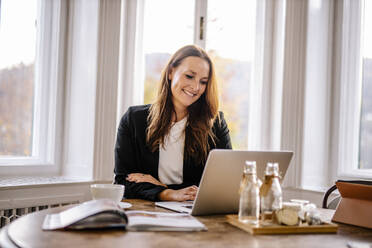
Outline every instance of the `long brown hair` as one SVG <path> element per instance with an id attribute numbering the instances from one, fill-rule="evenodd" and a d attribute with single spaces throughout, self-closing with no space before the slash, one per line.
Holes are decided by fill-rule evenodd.
<path id="1" fill-rule="evenodd" d="M 169 74 L 173 68 L 179 66 L 184 59 L 191 56 L 199 57 L 205 60 L 209 65 L 209 73 L 208 80 L 205 92 L 201 95 L 199 99 L 187 108 L 188 112 L 188 118 L 185 130 L 185 152 L 184 156 L 193 158 L 198 163 L 204 163 L 210 149 L 209 140 L 215 143 L 215 138 L 212 131 L 213 124 L 218 115 L 218 95 L 216 79 L 214 67 L 212 61 L 206 52 L 201 48 L 194 45 L 189 45 L 179 49 L 170 59 L 162 72 L 160 84 L 158 90 L 157 98 L 154 104 L 151 105 L 148 120 L 147 136 L 146 139 L 151 151 L 154 152 L 159 148 L 159 145 L 164 145 L 165 137 L 169 132 L 172 125 L 172 113 L 176 113 L 172 102 L 171 83 L 169 79 Z"/>

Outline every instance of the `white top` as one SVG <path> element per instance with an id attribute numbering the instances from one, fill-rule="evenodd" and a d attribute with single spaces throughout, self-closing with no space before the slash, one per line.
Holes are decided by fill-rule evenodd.
<path id="1" fill-rule="evenodd" d="M 159 148 L 159 164 L 158 173 L 160 181 L 165 184 L 181 184 L 183 181 L 183 160 L 185 137 L 185 127 L 187 120 L 187 116 L 181 120 L 173 124 L 168 135 L 165 137 L 165 141 L 164 147 L 160 145 Z"/>

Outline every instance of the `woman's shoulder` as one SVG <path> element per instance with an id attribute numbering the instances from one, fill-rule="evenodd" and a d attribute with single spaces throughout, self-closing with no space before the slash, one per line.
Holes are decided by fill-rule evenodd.
<path id="1" fill-rule="evenodd" d="M 147 104 L 145 105 L 137 105 L 129 107 L 127 112 L 131 114 L 138 115 L 144 114 L 148 114 L 149 110 L 151 106 L 151 104 Z"/>
<path id="2" fill-rule="evenodd" d="M 216 125 L 220 123 L 221 121 L 225 121 L 224 117 L 224 113 L 222 111 L 218 111 L 218 115 L 216 117 L 214 121 L 214 125 Z"/>
<path id="3" fill-rule="evenodd" d="M 122 118 L 122 122 L 129 122 L 146 121 L 149 113 L 149 111 L 151 104 L 146 104 L 148 105 L 142 105 L 130 106 Z"/>
<path id="4" fill-rule="evenodd" d="M 222 118 L 220 119 L 224 118 L 224 113 L 222 111 L 218 111 L 218 114 L 219 118 Z"/>
<path id="5" fill-rule="evenodd" d="M 225 128 L 226 124 L 227 126 L 226 121 L 224 115 L 224 114 L 221 110 L 220 112 L 219 110 L 218 115 L 215 119 L 213 125 L 213 129 L 218 130 L 222 128 Z"/>

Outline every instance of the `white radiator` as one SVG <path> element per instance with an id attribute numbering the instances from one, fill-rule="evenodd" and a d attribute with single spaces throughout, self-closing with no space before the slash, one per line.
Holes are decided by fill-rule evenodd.
<path id="1" fill-rule="evenodd" d="M 55 177 L 29 176 L 7 177 L 0 177 L 0 228 L 26 214 L 45 209 L 84 202 L 84 201 L 91 200 L 90 189 L 90 184 L 95 183 L 94 181 L 79 179 L 56 176 Z"/>
<path id="2" fill-rule="evenodd" d="M 0 228 L 1 228 L 6 225 L 15 220 L 23 215 L 41 210 L 51 208 L 63 206 L 72 204 L 76 204 L 80 202 L 78 201 L 73 201 L 73 202 L 57 204 L 49 205 L 34 206 L 32 207 L 18 208 L 10 209 L 0 210 Z"/>

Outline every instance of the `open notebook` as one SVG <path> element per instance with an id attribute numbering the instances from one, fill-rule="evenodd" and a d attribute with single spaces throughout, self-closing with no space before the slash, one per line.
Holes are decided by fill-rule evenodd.
<path id="1" fill-rule="evenodd" d="M 46 215 L 42 227 L 43 230 L 74 229 L 90 229 L 113 228 L 122 228 L 129 231 L 197 231 L 206 230 L 205 226 L 195 218 L 187 214 L 141 211 L 131 210 L 133 211 L 125 211 L 117 204 L 110 200 L 93 200 L 78 205 L 58 213 Z"/>

